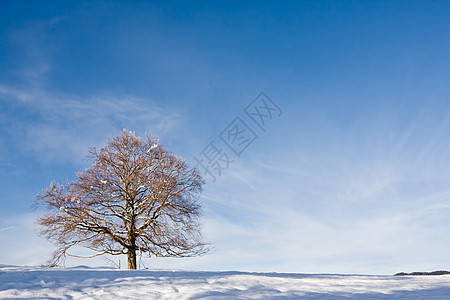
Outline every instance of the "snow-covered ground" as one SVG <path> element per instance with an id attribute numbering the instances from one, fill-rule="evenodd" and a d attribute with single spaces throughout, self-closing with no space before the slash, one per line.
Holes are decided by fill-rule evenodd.
<path id="1" fill-rule="evenodd" d="M 295 274 L 287 273 L 210 272 L 145 270 L 135 271 L 119 270 L 104 268 L 89 268 L 85 267 L 69 268 L 21 267 L 0 265 L 0 299 L 140 299 L 282 299 L 303 299 L 307 298 L 320 299 L 346 299 L 350 298 L 365 299 L 450 299 L 450 275 L 436 276 L 407 276 L 403 277 L 362 275 Z"/>

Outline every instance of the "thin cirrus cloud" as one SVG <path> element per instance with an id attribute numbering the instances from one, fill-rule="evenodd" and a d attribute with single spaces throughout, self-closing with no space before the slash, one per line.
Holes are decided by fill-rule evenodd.
<path id="1" fill-rule="evenodd" d="M 7 119 L 3 121 L 11 124 L 7 127 L 15 131 L 9 133 L 17 136 L 17 129 L 24 139 L 16 139 L 22 148 L 33 153 L 45 161 L 56 160 L 74 162 L 85 156 L 89 147 L 98 146 L 105 142 L 105 138 L 117 134 L 123 127 L 135 131 L 141 135 L 150 130 L 158 135 L 164 135 L 181 126 L 184 121 L 183 116 L 174 110 L 166 111 L 149 101 L 133 97 L 98 97 L 94 96 L 87 99 L 78 99 L 74 97 L 60 97 L 40 91 L 36 92 L 19 90 L 0 85 L 0 96 L 7 97 L 10 105 L 15 110 L 23 110 L 23 119 Z"/>
<path id="2" fill-rule="evenodd" d="M 291 143 L 295 151 L 288 150 L 277 147 L 255 149 L 244 159 L 238 159 L 216 183 L 206 188 L 204 200 L 210 217 L 206 223 L 207 232 L 213 232 L 218 247 L 216 266 L 221 266 L 220 261 L 233 262 L 232 266 L 248 270 L 260 270 L 258 266 L 273 267 L 285 271 L 327 272 L 331 271 L 348 272 L 365 272 L 370 267 L 373 273 L 381 272 L 393 273 L 406 264 L 412 269 L 439 267 L 445 259 L 446 247 L 445 228 L 448 224 L 446 215 L 450 190 L 445 183 L 448 179 L 448 170 L 439 166 L 446 165 L 448 142 L 445 138 L 448 131 L 448 117 L 445 113 L 433 119 L 426 108 L 412 115 L 405 126 L 397 127 L 393 133 L 386 129 L 386 123 L 394 123 L 395 119 L 366 118 L 367 124 L 356 123 L 352 129 L 337 138 L 326 136 L 327 148 L 316 152 Z M 423 253 L 434 253 L 424 257 Z"/>

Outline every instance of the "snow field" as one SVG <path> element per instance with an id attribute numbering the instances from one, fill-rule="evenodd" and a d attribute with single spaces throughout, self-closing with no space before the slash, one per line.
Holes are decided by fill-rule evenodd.
<path id="1" fill-rule="evenodd" d="M 0 299 L 166 299 L 327 299 L 450 299 L 450 275 L 434 276 L 410 276 L 340 275 L 314 274 L 269 273 L 225 272 L 173 271 L 145 270 L 133 271 L 104 268 L 90 268 L 84 267 L 66 268 L 0 266 Z"/>

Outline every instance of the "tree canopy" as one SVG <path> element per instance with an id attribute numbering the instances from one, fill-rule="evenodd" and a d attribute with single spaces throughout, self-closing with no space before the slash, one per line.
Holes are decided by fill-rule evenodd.
<path id="1" fill-rule="evenodd" d="M 64 262 L 66 255 L 77 256 L 69 252 L 71 247 L 80 245 L 96 252 L 88 257 L 106 254 L 115 255 L 127 254 L 129 269 L 137 269 L 136 261 L 137 253 L 160 257 L 181 257 L 202 255 L 208 251 L 207 245 L 202 239 L 199 219 L 201 207 L 198 202 L 204 182 L 196 168 L 189 168 L 185 161 L 175 156 L 148 133 L 144 139 L 136 137 L 134 133 L 124 130 L 120 135 L 110 139 L 106 146 L 99 150 L 91 148 L 89 158 L 93 166 L 77 174 L 75 181 L 62 184 L 53 183 L 37 197 L 37 202 L 46 204 L 47 212 L 38 218 L 37 222 L 41 227 L 41 234 L 58 246 L 50 261 L 51 266 Z"/>

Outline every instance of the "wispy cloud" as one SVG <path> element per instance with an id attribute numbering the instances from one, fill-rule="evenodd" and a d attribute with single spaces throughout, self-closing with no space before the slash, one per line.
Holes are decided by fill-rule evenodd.
<path id="1" fill-rule="evenodd" d="M 8 226 L 10 227 L 0 228 L 0 231 L 4 231 L 16 228 L 13 226 Z"/>
<path id="2" fill-rule="evenodd" d="M 28 102 L 36 98 L 37 95 L 35 93 L 31 93 L 27 91 L 15 88 L 0 84 L 0 95 L 1 99 L 17 100 L 23 102 Z"/>
<path id="3" fill-rule="evenodd" d="M 24 154 L 43 161 L 68 162 L 80 163 L 84 158 L 90 146 L 102 146 L 107 138 L 118 134 L 123 127 L 132 130 L 141 135 L 151 130 L 155 135 L 163 136 L 184 125 L 184 116 L 174 108 L 165 108 L 152 99 L 136 97 L 132 95 L 123 95 L 105 96 L 106 91 L 101 95 L 94 94 L 85 97 L 64 93 L 53 92 L 49 77 L 54 63 L 53 54 L 57 52 L 61 42 L 52 36 L 52 30 L 66 19 L 63 15 L 47 20 L 35 20 L 7 30 L 4 38 L 12 52 L 20 48 L 20 63 L 12 65 L 6 70 L 14 80 L 0 82 L 0 107 L 6 107 L 10 114 L 0 114 L 0 123 L 3 129 L 0 135 L 0 144 L 9 145 L 10 150 L 17 146 Z M 8 157 L 7 149 L 0 149 L 2 156 L 1 161 Z"/>
<path id="4" fill-rule="evenodd" d="M 205 201 L 211 216 L 206 225 L 222 251 L 216 253 L 216 266 L 223 260 L 243 269 L 258 270 L 258 265 L 273 266 L 283 271 L 340 272 L 377 272 L 396 272 L 406 266 L 411 269 L 430 268 L 442 262 L 445 254 L 444 241 L 437 237 L 445 231 L 441 225 L 448 224 L 444 215 L 449 209 L 448 169 L 438 166 L 448 160 L 448 117 L 444 114 L 438 120 L 429 120 L 421 116 L 413 117 L 401 127 L 394 127 L 397 131 L 392 138 L 386 135 L 389 131 L 385 130 L 387 120 L 367 119 L 366 128 L 373 127 L 372 131 L 354 130 L 336 140 L 332 137 L 326 137 L 327 147 L 323 152 L 316 153 L 296 147 L 292 152 L 275 147 L 260 155 L 256 150 L 245 159 L 237 160 L 219 180 L 206 190 Z M 424 253 L 433 253 L 432 257 L 424 257 Z M 373 265 L 382 265 L 379 270 Z"/>
<path id="5" fill-rule="evenodd" d="M 74 97 L 53 95 L 48 93 L 14 89 L 0 84 L 0 98 L 4 101 L 10 101 L 10 105 L 22 111 L 23 119 L 8 119 L 3 121 L 9 124 L 10 135 L 19 135 L 23 138 L 18 141 L 25 152 L 32 153 L 40 158 L 45 160 L 80 161 L 87 153 L 88 148 L 92 146 L 100 146 L 104 143 L 106 138 L 117 134 L 123 127 L 135 131 L 141 135 L 151 130 L 155 134 L 163 136 L 184 125 L 183 115 L 173 110 L 165 110 L 152 101 L 128 96 L 114 98 L 93 96 L 88 99 L 82 99 Z"/>

